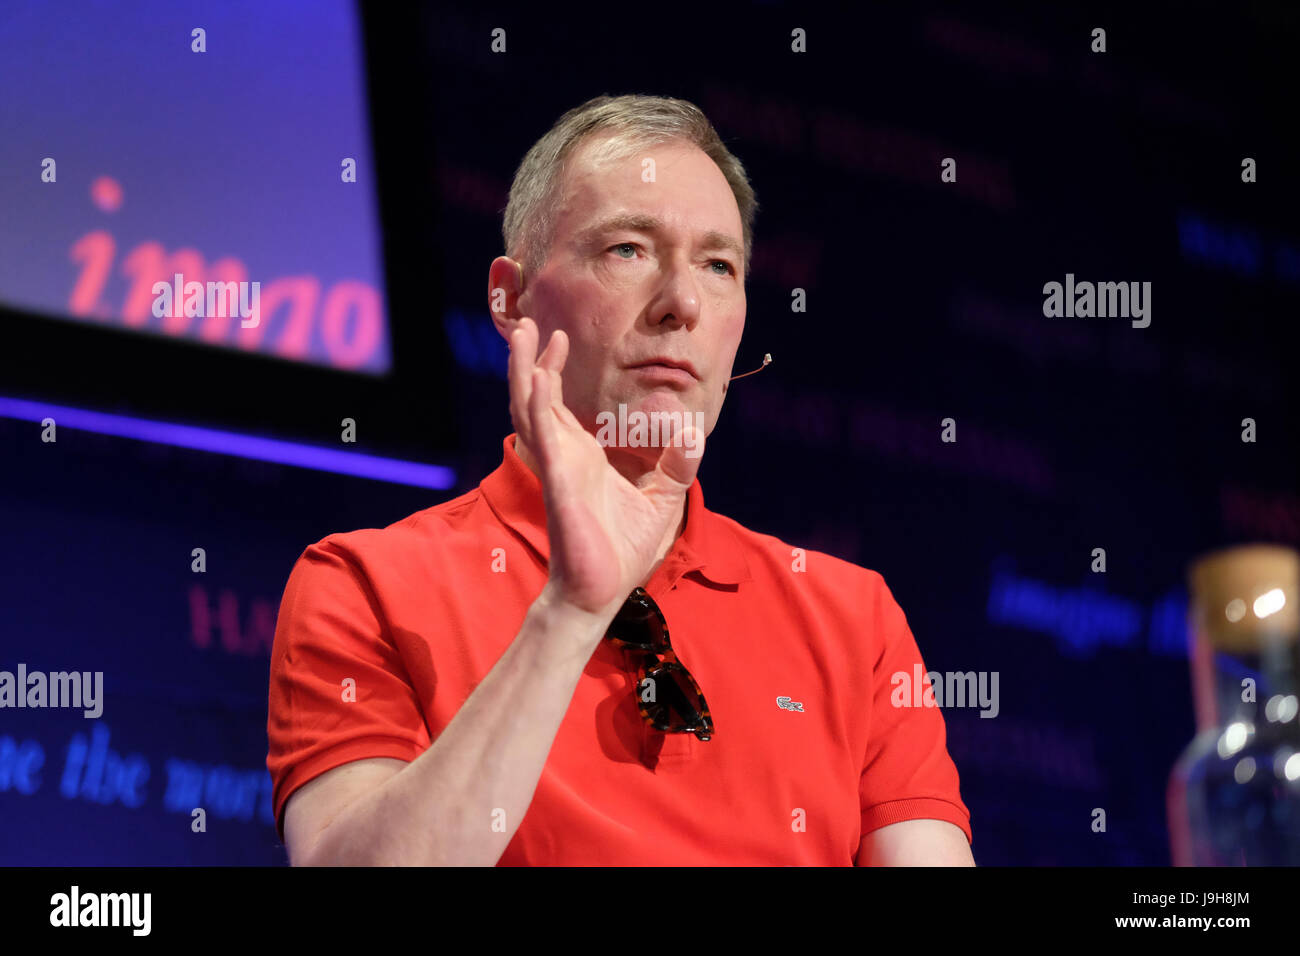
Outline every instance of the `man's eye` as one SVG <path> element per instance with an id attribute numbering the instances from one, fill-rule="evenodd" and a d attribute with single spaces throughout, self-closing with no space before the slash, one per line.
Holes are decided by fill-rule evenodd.
<path id="1" fill-rule="evenodd" d="M 613 245 L 609 248 L 612 250 L 627 248 L 633 250 L 633 254 L 635 254 L 636 244 L 628 242 L 624 242 Z M 622 259 L 627 257 L 618 256 Z"/>
<path id="2" fill-rule="evenodd" d="M 727 260 L 713 260 L 711 264 L 720 264 L 724 266 L 729 274 L 735 274 L 735 269 Z M 715 273 L 721 275 L 725 273 Z"/>

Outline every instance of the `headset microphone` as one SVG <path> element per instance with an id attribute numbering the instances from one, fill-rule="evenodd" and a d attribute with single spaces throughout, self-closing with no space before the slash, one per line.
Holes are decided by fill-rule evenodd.
<path id="1" fill-rule="evenodd" d="M 770 353 L 765 353 L 762 364 L 757 368 L 749 372 L 734 376 L 728 380 L 728 384 L 732 381 L 754 374 L 760 371 L 772 362 L 772 358 Z"/>

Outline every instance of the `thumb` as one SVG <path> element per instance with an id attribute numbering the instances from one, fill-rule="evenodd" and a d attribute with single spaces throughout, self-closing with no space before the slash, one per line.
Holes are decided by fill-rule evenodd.
<path id="1" fill-rule="evenodd" d="M 677 439 L 664 448 L 656 466 L 656 473 L 673 486 L 680 486 L 677 490 L 684 490 L 694 482 L 704 449 L 704 431 L 687 424 L 679 433 Z"/>

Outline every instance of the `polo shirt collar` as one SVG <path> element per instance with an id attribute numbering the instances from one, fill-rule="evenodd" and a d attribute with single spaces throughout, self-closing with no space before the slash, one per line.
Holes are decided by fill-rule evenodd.
<path id="1" fill-rule="evenodd" d="M 674 579 L 692 571 L 697 571 L 712 582 L 724 585 L 735 585 L 752 579 L 738 536 L 720 517 L 705 508 L 701 484 L 697 477 L 687 491 L 687 514 L 685 527 L 665 557 L 660 573 L 666 573 Z M 516 434 L 512 433 L 503 440 L 503 460 L 500 466 L 480 482 L 480 489 L 492 510 L 501 522 L 520 536 L 538 553 L 544 562 L 549 562 L 549 543 L 543 494 L 540 480 L 520 458 L 514 447 Z"/>

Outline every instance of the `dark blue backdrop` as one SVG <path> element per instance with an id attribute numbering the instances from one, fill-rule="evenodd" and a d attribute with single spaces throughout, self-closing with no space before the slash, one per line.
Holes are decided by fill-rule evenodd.
<path id="1" fill-rule="evenodd" d="M 496 464 L 507 431 L 503 346 L 486 318 L 486 266 L 501 251 L 500 214 L 518 160 L 561 112 L 600 92 L 680 95 L 700 105 L 748 168 L 761 204 L 739 372 L 774 354 L 773 367 L 734 386 L 700 473 L 711 506 L 752 527 L 880 570 L 901 604 L 931 670 L 999 673 L 999 716 L 954 707 L 944 713 L 981 864 L 1168 864 L 1164 789 L 1173 760 L 1195 732 L 1186 655 L 1186 563 L 1229 541 L 1300 542 L 1294 319 L 1300 291 L 1300 226 L 1294 214 L 1300 159 L 1281 134 L 1293 91 L 1297 18 L 1283 3 L 1138 15 L 1089 5 L 969 10 L 928 4 L 844 13 L 759 3 L 683 16 L 609 10 L 597 25 L 523 7 L 486 16 L 430 9 L 390 51 L 422 80 L 399 104 L 410 121 L 375 144 L 380 173 L 397 153 L 433 157 L 420 182 L 390 178 L 380 189 L 432 197 L 425 231 L 389 230 L 387 250 L 432 240 L 443 280 L 438 307 L 452 356 L 458 447 L 428 447 L 427 460 L 457 463 L 460 487 L 438 492 L 64 431 L 55 445 L 41 443 L 36 423 L 0 419 L 2 552 L 0 666 L 105 671 L 106 711 L 97 722 L 67 712 L 4 711 L 0 722 L 0 863 L 281 863 L 265 788 L 265 702 L 270 633 L 286 575 L 304 546 L 331 532 L 381 526 L 472 486 Z M 1077 279 L 1152 282 L 1151 326 L 1138 330 L 1122 319 L 1045 318 L 1043 284 Z M 119 757 L 119 793 L 87 775 L 92 755 Z M 189 807 L 208 806 L 208 832 L 191 833 Z M 87 747 L 87 768 L 67 772 L 69 745 Z M 395 327 L 437 320 L 416 311 L 391 316 Z M 807 30 L 808 53 L 790 52 L 791 28 Z M 507 29 L 507 53 L 490 52 L 491 29 Z M 1092 28 L 1107 29 L 1107 53 L 1090 51 Z M 190 571 L 192 548 L 207 549 L 207 573 Z M 1258 161 L 1258 182 L 1242 183 L 1242 158 Z M 943 158 L 957 159 L 957 182 L 940 181 Z M 942 419 L 956 420 L 957 442 L 939 441 Z M 806 290 L 808 311 L 790 312 L 792 289 Z M 1241 441 L 1243 418 L 1256 420 L 1258 441 Z M 1106 549 L 1106 573 L 1089 570 L 1097 547 Z M 1106 832 L 1091 829 L 1097 807 L 1107 810 Z M 393 25 L 372 18 L 372 45 Z"/>

